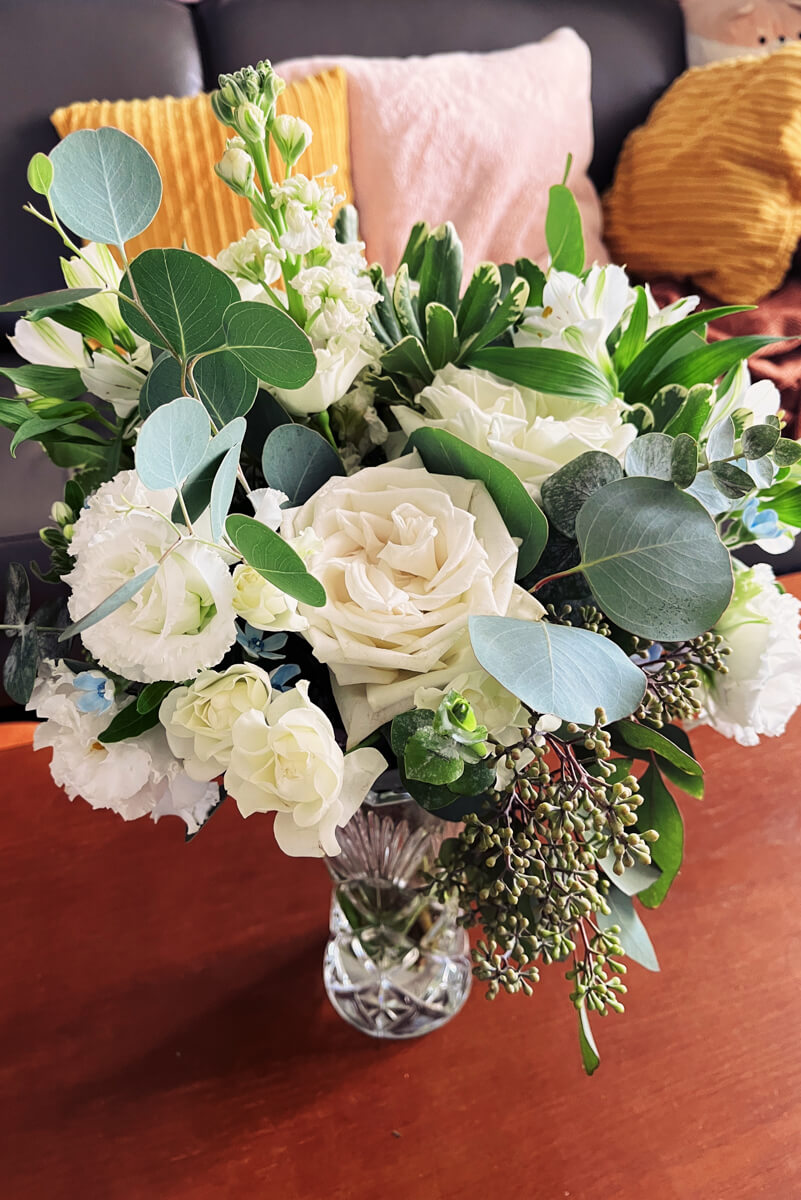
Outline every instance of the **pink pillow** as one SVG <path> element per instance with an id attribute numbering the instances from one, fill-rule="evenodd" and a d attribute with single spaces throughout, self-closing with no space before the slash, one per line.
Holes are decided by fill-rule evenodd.
<path id="1" fill-rule="evenodd" d="M 565 27 L 538 43 L 486 54 L 452 53 L 403 59 L 350 57 L 292 60 L 276 68 L 289 82 L 338 63 L 347 71 L 349 85 L 352 178 L 369 260 L 380 262 L 389 273 L 395 269 L 414 221 L 425 218 L 432 226 L 451 219 L 464 242 L 466 276 L 480 260 L 511 261 L 524 254 L 545 266 L 548 256 L 544 233 L 549 186 L 562 180 L 568 153 L 574 155 L 570 181 L 583 217 L 588 263 L 609 261 L 601 240 L 602 215 L 598 195 L 586 174 L 593 152 L 590 50 L 574 31 Z"/>

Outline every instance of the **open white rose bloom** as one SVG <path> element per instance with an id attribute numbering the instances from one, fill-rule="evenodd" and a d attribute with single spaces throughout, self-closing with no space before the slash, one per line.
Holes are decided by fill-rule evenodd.
<path id="1" fill-rule="evenodd" d="M 72 475 L 45 531 L 56 599 L 30 616 L 27 573 L 15 564 L 8 585 L 6 690 L 42 720 L 35 743 L 52 749 L 52 775 L 68 794 L 131 819 L 179 814 L 193 836 L 225 798 L 255 829 L 267 814 L 286 854 L 337 858 L 343 831 L 371 790 L 405 792 L 419 808 L 456 825 L 426 885 L 486 931 L 473 966 L 490 991 L 530 991 L 540 964 L 567 960 L 587 1070 L 597 1065 L 587 1014 L 620 1008 L 622 956 L 656 965 L 633 895 L 652 906 L 664 899 L 680 868 L 679 807 L 702 794 L 703 778 L 685 730 L 703 720 L 746 745 L 781 732 L 801 699 L 798 604 L 780 591 L 767 566 L 732 569 L 732 552 L 749 543 L 783 549 L 801 526 L 801 447 L 788 434 L 775 387 L 751 381 L 741 339 L 706 345 L 706 322 L 694 296 L 663 310 L 617 266 L 586 265 L 579 213 L 566 183 L 553 182 L 546 263 L 480 264 L 469 279 L 455 228 L 415 225 L 401 263 L 368 264 L 354 209 L 341 203 L 335 170 L 310 179 L 295 167 L 314 131 L 291 115 L 275 116 L 282 81 L 263 63 L 221 78 L 213 109 L 232 133 L 213 181 L 248 200 L 256 228 L 209 260 L 181 247 L 119 254 L 154 218 L 162 189 L 155 162 L 133 139 L 112 128 L 70 136 L 29 168 L 33 189 L 48 198 L 67 246 L 63 289 L 21 304 L 12 344 L 25 363 L 10 373 L 17 395 L 0 406 L 15 447 L 31 438 Z M 121 169 L 89 206 L 85 191 L 110 153 Z M 276 178 L 267 167 L 272 142 L 283 165 Z"/>

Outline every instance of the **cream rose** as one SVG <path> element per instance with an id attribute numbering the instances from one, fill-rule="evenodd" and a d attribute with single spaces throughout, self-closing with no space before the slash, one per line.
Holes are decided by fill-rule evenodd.
<path id="1" fill-rule="evenodd" d="M 203 671 L 191 685 L 173 689 L 161 704 L 159 714 L 171 751 L 181 760 L 188 776 L 192 779 L 210 781 L 223 772 L 229 763 L 232 743 L 232 728 L 237 719 L 245 712 L 266 710 L 272 693 L 269 674 L 255 665 L 232 665 L 225 672 Z"/>
<path id="2" fill-rule="evenodd" d="M 487 372 L 460 368 L 450 364 L 438 372 L 432 384 L 418 395 L 417 402 L 423 409 L 422 414 L 400 405 L 391 409 L 406 435 L 421 427 L 444 429 L 507 466 L 518 476 L 532 496 L 538 500 L 541 483 L 564 465 L 588 450 L 603 450 L 622 461 L 627 447 L 636 436 L 636 427 L 623 421 L 626 405 L 617 399 L 601 405 L 544 395 L 501 380 Z"/>
<path id="3" fill-rule="evenodd" d="M 415 453 L 393 463 L 363 470 L 353 477 L 331 479 L 302 507 L 287 511 L 281 531 L 288 539 L 311 527 L 322 544 L 308 559 L 308 568 L 324 584 L 328 602 L 321 609 L 299 606 L 310 625 L 305 635 L 319 661 L 328 664 L 332 674 L 335 694 L 352 746 L 397 714 L 411 707 L 418 687 L 448 687 L 456 674 L 478 668 L 469 643 L 468 619 L 471 614 L 541 617 L 543 607 L 514 582 L 518 551 L 483 483 L 428 473 Z"/>
<path id="4" fill-rule="evenodd" d="M 255 628 L 275 632 L 303 631 L 307 625 L 306 619 L 299 614 L 297 601 L 268 581 L 249 565 L 242 563 L 236 567 L 233 573 L 234 592 L 233 597 L 233 606 L 238 615 Z"/>
<path id="5" fill-rule="evenodd" d="M 287 855 L 312 857 L 333 856 L 340 852 L 335 831 L 353 817 L 373 783 L 388 764 L 376 749 L 363 748 L 345 756 L 337 743 L 329 719 L 308 697 L 308 684 L 304 681 L 288 691 L 274 696 L 265 713 L 253 710 L 240 716 L 233 726 L 230 765 L 225 775 L 225 788 L 234 797 L 243 817 L 275 811 L 274 833 L 279 846 Z"/>
<path id="6" fill-rule="evenodd" d="M 345 395 L 361 371 L 376 361 L 380 350 L 377 342 L 358 329 L 352 328 L 331 337 L 325 345 L 314 347 L 318 366 L 315 375 L 299 389 L 287 389 L 271 388 L 289 412 L 296 416 L 303 416 L 323 411 Z"/>

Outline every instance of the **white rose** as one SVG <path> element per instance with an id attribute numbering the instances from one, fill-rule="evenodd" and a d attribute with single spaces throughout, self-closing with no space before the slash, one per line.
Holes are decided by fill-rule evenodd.
<path id="1" fill-rule="evenodd" d="M 236 638 L 235 616 L 232 604 L 233 584 L 227 565 L 216 551 L 187 538 L 174 549 L 175 530 L 161 517 L 151 512 L 133 511 L 112 520 L 92 536 L 76 553 L 76 567 L 64 578 L 72 590 L 68 608 L 74 621 L 83 617 L 125 583 L 154 564 L 161 563 L 156 573 L 132 598 L 82 633 L 82 643 L 100 664 L 131 680 L 147 683 L 162 680 L 182 681 L 219 662 Z"/>
<path id="2" fill-rule="evenodd" d="M 436 710 L 448 691 L 454 690 L 460 693 L 470 704 L 479 724 L 485 725 L 490 735 L 503 746 L 512 745 L 520 740 L 520 731 L 530 726 L 531 716 L 517 698 L 481 668 L 454 676 L 448 686 L 440 688 L 421 687 L 414 693 L 414 708 Z"/>
<path id="3" fill-rule="evenodd" d="M 298 390 L 270 388 L 279 398 L 286 409 L 295 416 L 303 416 L 323 411 L 344 396 L 360 372 L 378 359 L 379 349 L 374 340 L 366 339 L 359 329 L 354 328 L 335 335 L 323 346 L 315 347 L 317 368 L 314 376 Z"/>
<path id="4" fill-rule="evenodd" d="M 733 600 L 715 628 L 732 651 L 726 660 L 728 674 L 706 673 L 701 698 L 703 706 L 702 719 L 726 736 L 744 745 L 756 745 L 761 735 L 776 736 L 783 734 L 789 719 L 801 702 L 801 639 L 799 635 L 799 601 L 792 595 L 779 590 L 770 567 L 766 563 L 736 570 Z"/>
<path id="5" fill-rule="evenodd" d="M 269 675 L 257 666 L 243 664 L 231 666 L 225 672 L 203 671 L 189 686 L 179 687 L 170 692 L 160 706 L 159 717 L 172 753 L 183 762 L 184 770 L 191 779 L 210 781 L 222 773 L 229 764 L 232 741 L 231 729 L 239 716 L 252 710 L 262 711 L 267 708 L 272 691 Z"/>
<path id="6" fill-rule="evenodd" d="M 407 436 L 420 427 L 444 429 L 504 464 L 517 475 L 533 498 L 538 499 L 541 483 L 564 465 L 588 450 L 603 450 L 622 461 L 628 446 L 636 436 L 635 425 L 624 423 L 626 404 L 616 399 L 600 405 L 546 395 L 502 381 L 488 372 L 462 368 L 449 364 L 437 373 L 433 382 L 418 395 L 417 402 L 424 410 L 421 414 L 403 406 L 393 407 L 393 413 Z"/>
<path id="7" fill-rule="evenodd" d="M 233 573 L 233 609 L 254 628 L 274 632 L 298 632 L 307 628 L 307 620 L 298 613 L 298 601 L 265 579 L 253 568 L 243 563 L 236 567 Z"/>
<path id="8" fill-rule="evenodd" d="M 411 707 L 415 691 L 421 686 L 446 687 L 458 673 L 478 667 L 469 645 L 468 620 L 470 614 L 542 616 L 542 606 L 514 582 L 518 551 L 483 483 L 428 473 L 415 453 L 392 464 L 366 469 L 354 476 L 331 478 L 304 506 L 287 511 L 281 533 L 289 539 L 310 526 L 323 544 L 308 559 L 308 568 L 324 585 L 328 599 L 324 608 L 299 607 L 310 624 L 305 634 L 319 660 L 332 671 L 335 694 L 352 746 L 395 715 Z"/>
<path id="9" fill-rule="evenodd" d="M 275 811 L 274 833 L 279 846 L 287 855 L 315 857 L 340 853 L 335 830 L 345 825 L 359 808 L 369 789 L 388 764 L 376 749 L 363 748 L 345 756 L 337 744 L 331 723 L 321 709 L 308 700 L 308 684 L 304 681 L 286 692 L 274 696 L 266 712 L 245 712 L 234 724 L 230 764 L 224 780 L 227 791 L 235 798 L 242 816 Z"/>
<path id="10" fill-rule="evenodd" d="M 76 689 L 72 672 L 61 662 L 44 661 L 42 665 L 28 707 L 44 720 L 34 733 L 34 749 L 52 748 L 51 773 L 55 782 L 65 790 L 70 799 L 80 796 L 96 809 L 109 808 L 127 821 L 146 816 L 179 815 L 186 821 L 189 832 L 194 832 L 218 799 L 218 789 L 189 780 L 170 751 L 162 730 L 157 728 L 135 738 L 105 745 L 97 739 L 124 706 L 115 700 L 102 712 L 81 712 L 76 705 L 82 694 Z"/>

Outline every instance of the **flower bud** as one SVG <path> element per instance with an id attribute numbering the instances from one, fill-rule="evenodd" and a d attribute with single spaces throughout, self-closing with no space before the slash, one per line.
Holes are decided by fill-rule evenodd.
<path id="1" fill-rule="evenodd" d="M 63 501 L 55 501 L 51 507 L 50 515 L 53 521 L 61 527 L 73 520 L 73 514 L 71 508 Z"/>
<path id="2" fill-rule="evenodd" d="M 254 164 L 241 139 L 231 139 L 221 159 L 215 166 L 215 172 L 233 191 L 240 195 L 247 196 L 252 192 L 254 176 Z"/>
<path id="3" fill-rule="evenodd" d="M 490 751 L 484 740 L 488 734 L 487 727 L 478 724 L 471 705 L 460 693 L 452 690 L 445 695 L 436 712 L 433 725 L 436 732 L 449 736 L 462 745 L 471 747 L 478 757 L 485 757 Z"/>
<path id="4" fill-rule="evenodd" d="M 288 168 L 294 166 L 311 142 L 313 134 L 309 125 L 299 117 L 289 114 L 283 114 L 276 117 L 271 128 L 272 136 L 281 157 Z"/>
<path id="5" fill-rule="evenodd" d="M 244 138 L 251 141 L 263 139 L 267 126 L 267 117 L 257 103 L 249 101 L 238 107 L 234 115 L 234 126 Z"/>

